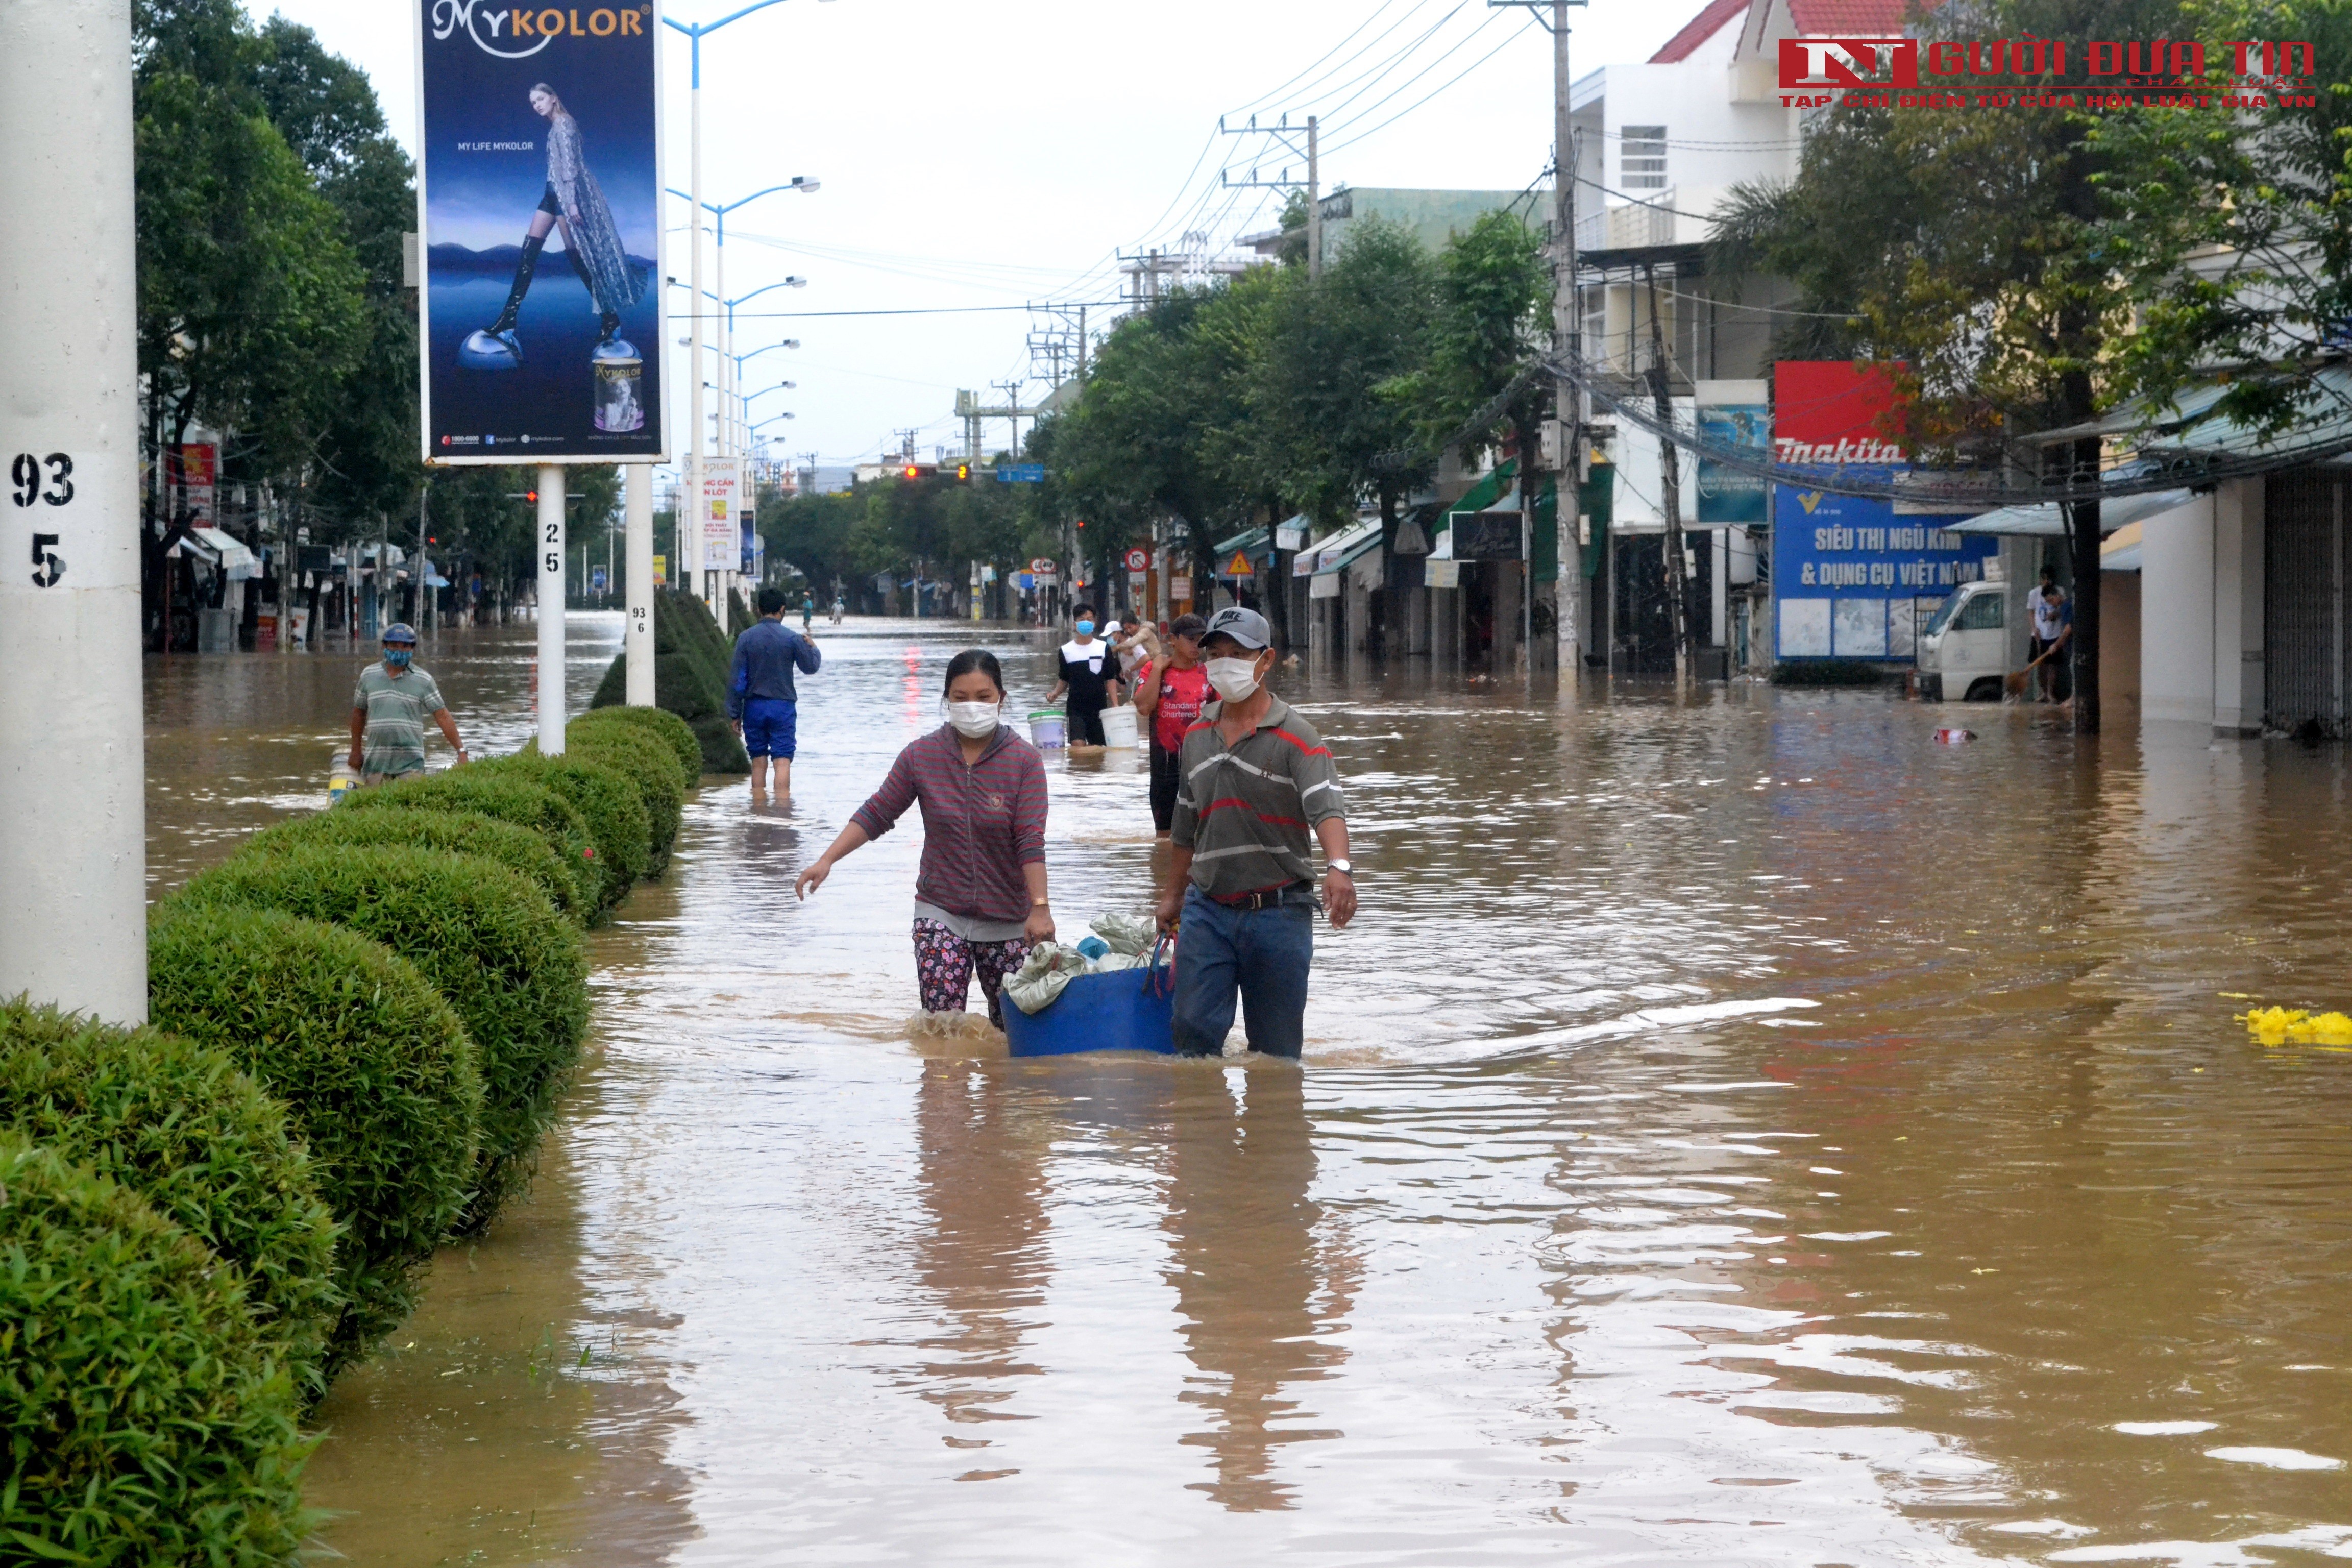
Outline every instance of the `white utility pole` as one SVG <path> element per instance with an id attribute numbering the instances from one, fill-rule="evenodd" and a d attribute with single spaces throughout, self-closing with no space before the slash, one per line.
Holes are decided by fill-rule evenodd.
<path id="1" fill-rule="evenodd" d="M 541 755 L 559 756 L 564 752 L 565 699 L 564 688 L 566 552 L 565 525 L 565 468 L 558 464 L 539 467 L 537 511 L 539 562 L 537 579 L 539 620 L 538 740 Z"/>
<path id="2" fill-rule="evenodd" d="M 1552 17 L 1555 74 L 1555 241 L 1558 272 L 1555 288 L 1555 343 L 1572 363 L 1581 363 L 1580 303 L 1578 294 L 1575 222 L 1578 150 L 1571 122 L 1570 38 L 1567 0 L 1554 0 Z M 1561 435 L 1555 520 L 1559 533 L 1556 605 L 1559 668 L 1561 679 L 1571 686 L 1581 673 L 1581 613 L 1584 598 L 1580 540 L 1580 400 L 1577 389 L 1564 381 L 1556 384 L 1556 414 Z"/>
<path id="3" fill-rule="evenodd" d="M 1307 121 L 1307 263 L 1310 280 L 1319 280 L 1323 266 L 1322 223 L 1319 195 L 1319 161 L 1318 116 L 1309 115 Z"/>
<path id="4" fill-rule="evenodd" d="M 625 630 L 625 703 L 633 707 L 656 707 L 654 599 L 652 465 L 640 463 L 625 466 L 626 613 Z"/>
<path id="5" fill-rule="evenodd" d="M 0 996 L 18 995 L 126 1025 L 147 1019 L 143 735 L 131 8 L 120 0 L 40 0 L 0 6 L 0 140 L 13 153 L 1 162 L 0 298 L 0 361 L 9 367 L 0 403 Z"/>

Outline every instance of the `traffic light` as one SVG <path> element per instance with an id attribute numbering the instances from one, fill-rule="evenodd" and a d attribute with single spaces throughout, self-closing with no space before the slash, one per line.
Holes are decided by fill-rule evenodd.
<path id="1" fill-rule="evenodd" d="M 973 468 L 969 462 L 957 464 L 954 476 L 957 483 L 970 483 Z"/>
<path id="2" fill-rule="evenodd" d="M 535 504 L 539 498 L 536 489 L 527 490 L 522 494 L 527 502 Z"/>
<path id="3" fill-rule="evenodd" d="M 919 478 L 919 468 L 913 465 L 908 465 L 903 468 L 901 476 L 904 479 L 912 480 Z"/>

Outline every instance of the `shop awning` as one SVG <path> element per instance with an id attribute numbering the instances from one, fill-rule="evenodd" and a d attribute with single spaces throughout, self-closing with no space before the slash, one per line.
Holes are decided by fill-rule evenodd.
<path id="1" fill-rule="evenodd" d="M 261 575 L 259 560 L 250 549 L 225 531 L 215 528 L 198 526 L 188 531 L 185 540 L 199 558 L 222 569 L 231 581 L 257 578 Z"/>
<path id="2" fill-rule="evenodd" d="M 2068 531 L 2068 522 L 2061 502 L 2042 502 L 2003 508 L 1944 527 L 1946 531 L 2030 537 L 2062 537 Z M 2108 499 L 2101 502 L 2101 530 L 2103 537 L 2128 525 L 2188 504 L 2194 493 L 2187 489 L 2170 489 Z"/>
<path id="3" fill-rule="evenodd" d="M 1338 572 L 1362 555 L 1380 547 L 1381 541 L 1381 524 L 1377 520 L 1353 527 L 1319 543 L 1317 550 L 1314 575 L 1321 575 Z"/>

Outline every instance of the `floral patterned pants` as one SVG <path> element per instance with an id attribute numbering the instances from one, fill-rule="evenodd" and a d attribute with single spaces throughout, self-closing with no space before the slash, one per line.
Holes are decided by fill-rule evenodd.
<path id="1" fill-rule="evenodd" d="M 1003 981 L 1021 968 L 1032 947 L 1025 938 L 999 942 L 968 942 L 934 920 L 916 919 L 912 924 L 921 1008 L 929 1013 L 966 1011 L 970 984 L 976 969 L 992 1024 L 1003 1027 L 1001 991 Z"/>

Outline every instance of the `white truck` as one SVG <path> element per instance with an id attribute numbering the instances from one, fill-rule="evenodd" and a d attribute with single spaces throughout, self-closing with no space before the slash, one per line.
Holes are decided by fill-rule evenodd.
<path id="1" fill-rule="evenodd" d="M 2015 668 L 2021 639 L 2011 623 L 2013 615 L 2008 583 L 1996 579 L 1961 584 L 1938 608 L 1918 638 L 1916 659 L 1921 697 L 1928 701 L 1998 700 L 2002 697 L 2004 676 Z"/>

